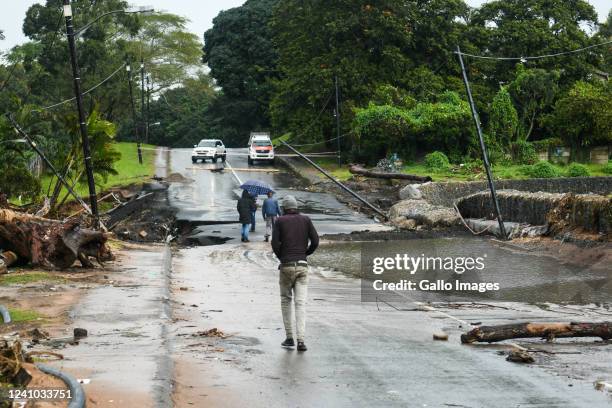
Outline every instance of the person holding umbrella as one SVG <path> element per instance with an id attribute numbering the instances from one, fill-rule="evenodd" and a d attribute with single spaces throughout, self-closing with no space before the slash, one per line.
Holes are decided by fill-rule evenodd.
<path id="1" fill-rule="evenodd" d="M 273 190 L 271 186 L 264 182 L 256 180 L 249 180 L 241 185 L 240 188 L 243 189 L 242 197 L 238 201 L 237 207 L 240 217 L 240 222 L 242 225 L 242 242 L 249 242 L 248 238 L 249 226 L 251 232 L 255 231 L 255 217 L 257 208 L 256 199 L 257 195 L 266 195 Z M 245 228 L 247 229 L 245 234 Z"/>
<path id="2" fill-rule="evenodd" d="M 239 216 L 239 221 L 242 225 L 241 230 L 241 242 L 249 242 L 249 233 L 250 225 L 252 221 L 252 212 L 256 211 L 257 207 L 255 200 L 251 194 L 247 190 L 243 190 L 241 198 L 237 201 L 237 209 Z"/>

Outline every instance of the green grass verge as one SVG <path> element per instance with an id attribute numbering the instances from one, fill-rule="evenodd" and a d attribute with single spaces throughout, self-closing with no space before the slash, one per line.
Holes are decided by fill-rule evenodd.
<path id="1" fill-rule="evenodd" d="M 138 164 L 137 143 L 120 142 L 114 144 L 114 148 L 121 154 L 121 158 L 113 165 L 118 174 L 116 175 L 110 175 L 106 181 L 97 178 L 96 183 L 96 188 L 98 193 L 113 187 L 132 184 L 139 182 L 153 175 L 155 170 L 155 150 L 155 146 L 143 144 L 143 165 Z M 47 191 L 50 183 L 55 184 L 56 178 L 46 174 L 41 181 L 43 188 L 43 194 Z M 82 197 L 89 196 L 87 183 L 80 183 L 75 187 L 75 191 Z M 63 197 L 68 192 L 64 187 L 59 197 Z"/>
<path id="2" fill-rule="evenodd" d="M 314 162 L 330 173 L 332 176 L 341 181 L 344 181 L 350 178 L 352 175 L 349 171 L 347 165 L 339 166 L 336 158 L 328 157 L 322 158 L 311 158 Z M 322 178 L 326 178 L 321 174 L 317 170 L 317 174 Z"/>
<path id="3" fill-rule="evenodd" d="M 46 272 L 30 272 L 28 273 L 18 273 L 3 275 L 0 278 L 0 285 L 6 285 L 25 284 L 39 282 L 43 281 L 52 282 L 60 282 L 65 280 L 60 277 L 52 275 Z"/>
<path id="4" fill-rule="evenodd" d="M 42 316 L 35 311 L 31 310 L 13 309 L 8 309 L 11 317 L 11 321 L 14 323 L 31 321 L 40 319 Z"/>
<path id="5" fill-rule="evenodd" d="M 473 181 L 486 180 L 485 170 L 468 172 L 455 166 L 451 169 L 433 172 L 421 163 L 412 163 L 404 166 L 401 171 L 407 174 L 412 174 L 420 176 L 428 176 L 432 177 L 433 181 Z M 527 179 L 531 177 L 525 171 L 526 165 L 494 165 L 492 170 L 495 179 Z M 314 161 L 341 181 L 349 179 L 352 176 L 348 170 L 348 166 L 338 167 L 335 158 L 316 158 Z M 591 176 L 609 176 L 603 172 L 606 165 L 590 164 L 585 164 Z M 554 165 L 563 178 L 567 176 L 567 166 Z"/>

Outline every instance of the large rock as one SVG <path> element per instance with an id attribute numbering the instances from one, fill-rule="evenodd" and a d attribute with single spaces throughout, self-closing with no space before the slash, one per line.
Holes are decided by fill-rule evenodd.
<path id="1" fill-rule="evenodd" d="M 460 218 L 455 210 L 447 207 L 432 205 L 423 200 L 413 200 L 409 199 L 400 201 L 390 208 L 389 216 L 393 223 L 400 227 L 404 219 L 413 220 L 418 224 L 425 225 L 429 227 L 446 227 L 460 225 Z"/>
<path id="2" fill-rule="evenodd" d="M 401 200 L 405 200 L 409 199 L 416 200 L 420 200 L 424 197 L 422 197 L 422 193 L 420 189 L 421 184 L 411 184 L 406 186 L 400 190 L 399 195 Z"/>

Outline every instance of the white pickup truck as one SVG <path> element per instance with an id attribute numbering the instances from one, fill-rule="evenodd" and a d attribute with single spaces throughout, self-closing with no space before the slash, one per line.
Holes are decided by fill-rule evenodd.
<path id="1" fill-rule="evenodd" d="M 250 166 L 257 160 L 267 161 L 273 164 L 275 160 L 274 148 L 271 141 L 269 133 L 259 132 L 252 132 L 249 140 L 248 163 Z"/>

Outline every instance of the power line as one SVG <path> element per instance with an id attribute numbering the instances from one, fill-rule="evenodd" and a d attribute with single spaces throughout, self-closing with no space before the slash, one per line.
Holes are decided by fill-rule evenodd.
<path id="1" fill-rule="evenodd" d="M 349 135 L 350 135 L 350 133 L 346 133 L 342 135 L 341 136 L 317 142 L 305 144 L 292 144 L 292 146 L 296 147 L 300 147 L 311 146 L 325 143 L 344 138 L 345 137 Z"/>
<path id="2" fill-rule="evenodd" d="M 96 85 L 82 93 L 83 96 L 93 91 L 107 82 L 118 73 L 125 67 L 126 63 L 124 63 L 119 67 L 110 75 L 102 81 Z M 51 109 L 56 107 L 76 100 L 76 97 L 72 97 L 74 98 L 67 99 L 58 103 L 38 109 L 34 110 L 36 112 Z"/>
<path id="3" fill-rule="evenodd" d="M 540 59 L 572 54 L 580 52 L 597 47 L 612 44 L 612 40 L 604 42 L 573 50 L 555 53 L 551 54 L 547 54 L 536 56 L 507 57 L 501 57 L 478 55 L 470 54 L 458 51 L 453 52 L 456 54 L 459 54 L 468 57 L 481 59 L 494 60 L 509 60 L 522 61 Z"/>

